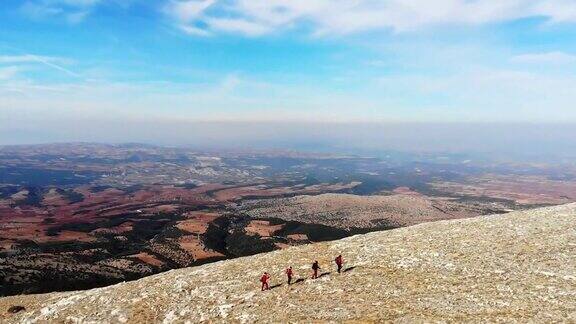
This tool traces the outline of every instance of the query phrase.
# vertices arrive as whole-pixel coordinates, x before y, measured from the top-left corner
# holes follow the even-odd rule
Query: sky
[[[225,132],[230,143],[240,131],[248,141],[271,137],[312,135],[311,129],[329,134],[331,129],[362,130],[365,124],[400,125],[434,124],[439,125],[497,124],[562,125],[576,123],[576,0],[157,0],[0,0],[0,144],[34,143],[56,141],[147,141],[191,143],[200,135],[206,145]],[[271,129],[260,125],[283,125]]]

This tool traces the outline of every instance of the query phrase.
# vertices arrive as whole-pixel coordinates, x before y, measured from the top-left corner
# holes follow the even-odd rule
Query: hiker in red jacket
[[[266,272],[265,272],[260,279],[260,281],[262,284],[261,292],[262,291],[271,289],[269,288],[269,284],[268,282],[270,278],[270,275]]]
[[[291,265],[289,268],[287,268],[285,272],[287,276],[288,281],[288,285],[290,285],[292,280],[293,272]]]
[[[340,253],[334,260],[337,266],[337,272],[340,273],[341,273],[342,268],[343,264],[343,259],[341,254]]]
[[[312,266],[313,273],[312,278],[313,279],[319,278],[318,277],[318,271],[320,268],[318,261],[314,261],[313,265]]]

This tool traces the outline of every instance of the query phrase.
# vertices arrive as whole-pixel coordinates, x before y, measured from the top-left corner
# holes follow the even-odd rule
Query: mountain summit
[[[134,281],[85,291],[7,297],[0,300],[0,321],[9,323],[28,322],[166,322],[230,321],[245,322],[330,321],[389,321],[402,322],[455,321],[526,322],[576,321],[576,203],[508,214],[428,223],[400,229],[355,236],[340,240],[297,247],[190,268],[175,270]],[[258,279],[265,270],[272,275],[271,290],[261,293]],[[310,266],[315,259],[319,261],[323,273],[319,279],[310,280]],[[341,252],[345,261],[345,273],[337,274],[332,260]],[[290,265],[294,267],[296,284],[286,285],[283,270]]]

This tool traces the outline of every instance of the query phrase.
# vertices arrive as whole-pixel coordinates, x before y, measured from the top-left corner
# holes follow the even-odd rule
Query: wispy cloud
[[[555,52],[535,53],[523,54],[512,57],[511,61],[515,63],[538,64],[567,64],[576,63],[576,55],[569,54],[564,52],[554,51]]]
[[[179,28],[181,30],[187,34],[197,36],[203,36],[201,37],[209,36],[212,34],[211,33],[203,29],[197,27],[184,25],[180,25]]]
[[[487,1],[449,0],[385,0],[381,1],[363,0],[271,0],[267,1],[241,0],[224,1],[220,0],[186,0],[178,1],[172,0],[169,5],[169,13],[178,20],[178,24],[202,22],[207,30],[255,36],[292,28],[299,24],[311,26],[315,35],[338,34],[347,34],[376,29],[386,29],[398,32],[414,30],[429,26],[448,25],[477,25],[501,22],[531,17],[541,17],[553,22],[576,22],[576,2],[561,0],[509,0]]]
[[[188,22],[199,17],[204,11],[216,2],[216,0],[194,0],[190,1],[170,0],[165,8],[165,11],[176,18],[183,23]]]
[[[23,63],[30,63],[39,62],[39,60],[46,61],[55,62],[59,62],[63,63],[69,60],[57,57],[45,56],[27,54],[22,55],[8,55],[0,56],[0,64]]]
[[[43,19],[52,17],[59,18],[63,18],[68,22],[74,24],[83,21],[91,12],[95,6],[99,4],[102,0],[28,0],[21,7],[21,11],[26,15],[34,19]]]
[[[10,66],[6,67],[0,67],[0,80],[5,80],[12,79],[17,73],[21,71],[21,68],[20,68],[16,66]]]
[[[65,59],[61,58],[28,54],[23,55],[0,56],[0,64],[9,64],[32,63],[36,63],[41,64],[50,68],[64,73],[70,76],[78,78],[81,77],[79,74],[61,65],[69,61]]]
[[[270,32],[271,28],[263,24],[258,23],[243,19],[239,19],[219,18],[209,18],[205,20],[212,30],[223,32],[236,33],[243,34],[247,36],[258,36],[266,34]]]

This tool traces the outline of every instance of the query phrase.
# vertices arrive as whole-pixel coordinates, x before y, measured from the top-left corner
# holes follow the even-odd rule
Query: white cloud
[[[523,54],[512,57],[511,61],[515,63],[536,64],[559,64],[557,65],[576,63],[576,55],[569,54],[564,52],[554,51],[555,52],[537,53]]]
[[[181,30],[187,34],[197,36],[203,36],[203,37],[212,35],[211,34],[211,33],[203,29],[197,27],[184,25],[180,25],[179,28]]]
[[[16,66],[9,66],[7,67],[0,67],[0,80],[7,80],[11,79],[17,75],[17,73],[21,71],[21,68],[20,68]]]
[[[548,17],[554,22],[572,22],[576,21],[576,6],[573,0],[558,0],[556,1],[540,1],[535,7],[535,11],[539,12],[543,15]]]
[[[21,11],[28,16],[34,19],[43,19],[51,17],[56,17],[58,18],[63,17],[68,23],[75,24],[81,22],[89,15],[95,6],[99,4],[102,0],[30,0],[22,4]]]
[[[542,17],[554,22],[576,22],[576,1],[568,0],[508,0],[480,1],[458,0],[385,0],[381,1],[369,0],[235,0],[231,1],[217,0],[185,0],[170,2],[169,11],[180,22],[203,22],[208,30],[215,30],[223,32],[234,32],[254,36],[291,28],[299,24],[311,26],[313,34],[345,34],[377,29],[386,29],[398,32],[413,30],[429,26],[446,25],[476,25],[506,21],[529,17]],[[218,9],[207,12],[208,8]]]
[[[71,13],[67,15],[66,16],[67,21],[72,24],[77,24],[83,21],[90,13],[89,11],[80,11],[72,13]]]
[[[22,55],[0,56],[0,64],[12,64],[33,63],[40,64],[74,77],[80,77],[79,74],[63,66],[64,65],[70,63],[70,60],[65,59],[56,57],[45,56],[41,56],[29,54]]]
[[[8,55],[0,56],[0,64],[4,64],[27,63],[36,63],[40,61],[48,62],[59,63],[63,64],[69,61],[65,59],[57,57],[45,56],[34,55],[28,54],[22,55]]]
[[[236,74],[232,74],[227,76],[226,76],[221,83],[220,87],[222,91],[226,92],[230,92],[235,90],[242,82],[241,78]]]
[[[216,2],[215,0],[190,0],[186,1],[174,0],[170,0],[165,10],[167,12],[175,17],[183,23],[188,22],[194,19],[199,17],[204,11]]]
[[[268,26],[261,24],[242,19],[213,18],[209,18],[205,21],[213,30],[225,32],[238,33],[243,34],[249,36],[259,36],[270,32],[271,30]]]

